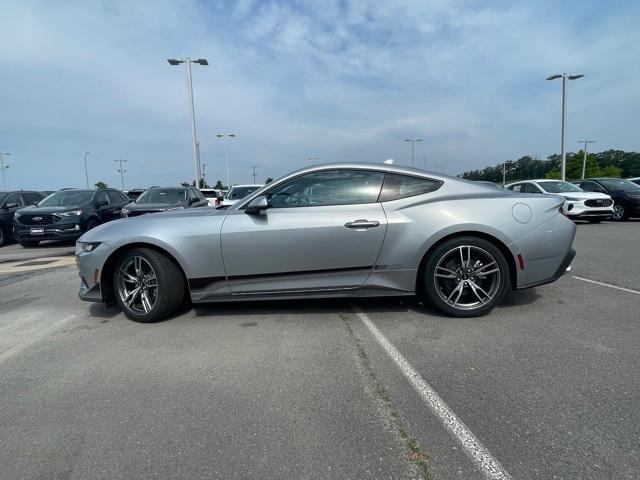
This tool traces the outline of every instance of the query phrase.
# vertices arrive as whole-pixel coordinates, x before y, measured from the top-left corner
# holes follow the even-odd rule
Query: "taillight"
[[[221,202],[220,198],[216,198],[215,201],[215,205],[218,206],[222,203]]]

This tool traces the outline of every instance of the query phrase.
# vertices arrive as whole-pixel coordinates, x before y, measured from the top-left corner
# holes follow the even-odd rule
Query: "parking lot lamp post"
[[[173,66],[176,66],[182,63],[185,63],[187,67],[187,83],[188,93],[189,111],[191,124],[192,140],[194,164],[194,184],[197,188],[200,184],[201,172],[198,151],[195,117],[192,80],[191,64],[196,63],[204,66],[209,64],[206,59],[198,59],[194,60],[188,57],[184,59],[167,59],[168,63]]]
[[[553,80],[561,78],[562,80],[562,104],[561,127],[561,180],[566,181],[566,164],[565,141],[565,125],[566,103],[566,80],[575,80],[585,76],[582,74],[570,74],[564,73],[562,74],[557,74],[549,76],[546,80]]]
[[[229,158],[228,141],[229,140],[225,140],[225,152],[226,168],[227,184],[227,188],[231,187],[230,186],[230,179]],[[228,139],[229,137],[231,138],[235,138],[236,134],[217,134],[216,137],[221,138],[225,137]]]
[[[4,156],[6,155],[10,155],[10,153],[4,152],[0,152],[0,168],[2,171],[3,190],[7,190],[5,174],[5,169],[10,167],[8,166],[10,165],[5,165],[4,162]]]
[[[86,187],[88,190],[89,186],[89,182],[87,164],[87,157],[90,152],[86,151],[84,157],[84,167],[85,173]]]
[[[585,139],[586,140],[581,140],[577,142],[580,143],[584,143],[583,156],[582,175],[581,177],[584,181],[585,177],[586,170],[587,152],[587,145],[590,143],[597,143],[593,140]]]
[[[126,171],[123,166],[123,163],[127,162],[127,160],[119,159],[118,160],[114,160],[115,162],[119,162],[119,168],[116,170],[120,173],[121,177],[122,190],[124,191],[125,189],[124,174]]]
[[[423,140],[421,139],[405,139],[405,142],[411,142],[412,152],[411,158],[412,160],[411,166],[414,167],[415,167],[415,142],[420,142]]]

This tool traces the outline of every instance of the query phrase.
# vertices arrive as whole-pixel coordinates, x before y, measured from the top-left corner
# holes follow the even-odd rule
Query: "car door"
[[[128,201],[127,197],[123,194],[114,190],[108,190],[107,194],[109,201],[109,212],[110,220],[120,218],[121,214],[121,210]]]
[[[329,170],[304,174],[276,185],[266,192],[269,208],[258,214],[246,214],[244,210],[231,211],[224,222],[221,231],[222,254],[228,283],[232,294],[246,294],[291,291],[305,291],[356,288],[364,283],[372,270],[381,249],[387,225],[386,217],[378,198],[384,176],[382,172],[362,170]]]
[[[24,207],[25,205],[22,198],[17,192],[8,194],[4,201],[0,207],[0,219],[4,225],[5,224],[7,228],[10,228],[15,212],[19,209]]]
[[[107,222],[113,219],[112,207],[111,207],[107,193],[105,190],[99,190],[94,196],[94,203],[96,211],[101,223]]]

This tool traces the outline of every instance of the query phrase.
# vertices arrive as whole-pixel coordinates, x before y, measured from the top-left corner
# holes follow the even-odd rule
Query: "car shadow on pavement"
[[[101,318],[112,318],[116,316],[122,312],[120,308],[116,305],[107,306],[103,303],[91,303],[89,307],[89,312],[91,316]]]

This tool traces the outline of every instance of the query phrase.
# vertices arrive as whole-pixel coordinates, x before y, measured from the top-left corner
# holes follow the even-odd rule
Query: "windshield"
[[[69,190],[65,191],[61,191],[55,192],[39,202],[37,205],[41,207],[48,206],[56,206],[89,205],[95,192],[93,191],[82,191]]]
[[[614,191],[640,190],[640,186],[628,180],[624,179],[605,179],[599,181],[607,190]]]
[[[185,190],[176,188],[167,188],[165,189],[151,189],[147,190],[137,198],[136,203],[154,203],[175,204],[185,202]]]
[[[583,190],[577,186],[568,182],[560,181],[555,181],[553,182],[539,182],[538,185],[544,190],[549,193],[579,192],[582,192]]]
[[[257,190],[262,187],[256,186],[252,186],[248,187],[233,187],[228,193],[226,198],[232,200],[238,200],[243,198]]]

